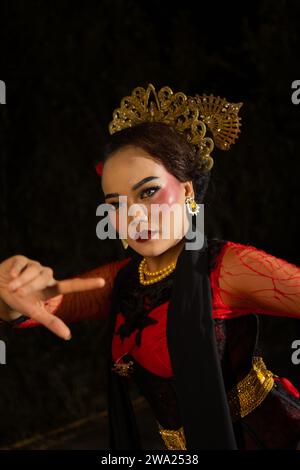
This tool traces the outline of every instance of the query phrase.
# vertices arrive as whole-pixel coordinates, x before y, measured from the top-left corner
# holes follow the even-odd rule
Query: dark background
[[[299,61],[299,42],[300,10],[298,1],[225,2],[204,7],[204,2],[183,2],[179,7],[172,2],[107,0],[83,3],[80,9],[69,2],[1,2],[1,56],[0,79],[7,83],[7,104],[0,106],[0,260],[21,253],[53,268],[57,278],[63,278],[125,256],[120,241],[101,241],[96,238],[96,207],[103,201],[100,181],[94,171],[94,165],[101,157],[101,147],[108,135],[107,126],[122,97],[131,93],[132,88],[152,82],[157,88],[166,85],[189,94],[213,93],[234,102],[242,102],[242,135],[230,152],[215,151],[212,182],[206,202],[206,226],[209,235],[253,245],[295,264],[299,263],[298,234],[300,106],[291,103],[291,82],[300,78]],[[72,326],[73,340],[67,344],[42,328],[23,330],[1,329],[0,334],[7,344],[7,364],[0,366],[1,391],[0,398],[0,446],[7,446],[105,410],[103,355],[103,321],[83,322]],[[262,318],[261,338],[267,364],[271,370],[288,377],[300,387],[300,367],[291,364],[291,341],[300,338],[299,320]]]

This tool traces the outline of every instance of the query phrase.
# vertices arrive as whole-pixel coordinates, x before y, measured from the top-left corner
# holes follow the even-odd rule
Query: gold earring
[[[121,239],[122,244],[124,249],[127,249],[129,245],[128,244],[126,239]]]
[[[185,202],[188,210],[190,214],[195,215],[199,213],[200,207],[196,202],[193,197],[189,196],[191,197],[186,197]]]

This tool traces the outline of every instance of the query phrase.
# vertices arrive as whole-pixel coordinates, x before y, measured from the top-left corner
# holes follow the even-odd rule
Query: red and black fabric
[[[218,353],[213,322],[208,260],[208,248],[206,237],[204,245],[201,249],[189,250],[183,249],[178,258],[167,318],[167,334],[168,348],[172,364],[178,407],[185,433],[188,450],[233,449],[237,448],[230,416]],[[110,315],[107,334],[109,351],[108,372],[108,402],[111,449],[140,449],[139,435],[128,391],[127,379],[119,376],[111,371],[113,360],[111,351],[116,317],[119,310],[120,287],[129,277],[138,275],[137,267],[141,256],[134,256],[131,262],[118,272],[114,285],[112,310]]]

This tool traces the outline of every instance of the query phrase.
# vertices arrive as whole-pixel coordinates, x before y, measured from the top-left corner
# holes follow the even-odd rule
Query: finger
[[[33,262],[32,261],[25,269],[21,274],[19,274],[18,278],[11,281],[8,285],[9,290],[13,291],[19,288],[23,285],[31,281],[37,277],[38,276],[39,276],[43,268],[42,267],[39,263]]]
[[[30,261],[29,259],[24,256],[20,255],[17,255],[16,258],[13,263],[10,270],[10,273],[12,277],[17,277],[19,274],[25,267]]]
[[[105,285],[105,279],[100,277],[96,278],[88,278],[84,279],[80,278],[69,279],[57,282],[56,288],[58,294],[66,294],[74,292],[79,292],[96,289],[101,288]]]
[[[22,285],[21,287],[17,288],[16,292],[22,296],[30,294],[37,291],[42,290],[51,285],[55,284],[56,282],[53,278],[53,271],[49,268],[44,268],[38,276],[32,280]]]
[[[42,302],[37,302],[35,305],[31,306],[28,313],[30,317],[46,327],[48,329],[58,336],[66,340],[71,339],[71,334],[70,330],[66,324],[59,318],[52,314],[48,313],[44,306]]]

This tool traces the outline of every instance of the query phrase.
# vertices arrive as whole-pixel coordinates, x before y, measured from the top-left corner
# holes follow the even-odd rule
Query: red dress
[[[300,270],[295,266],[253,247],[228,241],[222,247],[215,260],[215,265],[210,273],[213,313],[213,319],[231,319],[254,313],[281,316],[300,317]],[[115,362],[128,352],[144,367],[150,371],[162,377],[172,377],[171,365],[167,347],[166,334],[166,316],[169,300],[155,307],[148,315],[157,320],[157,324],[149,325],[143,333],[143,342],[139,348],[135,343],[136,331],[122,341],[119,335],[115,335],[112,347]],[[116,332],[125,321],[121,312],[117,315],[116,326]],[[231,260],[226,266],[223,260],[224,254],[230,251],[234,254]],[[225,286],[230,287],[240,281],[234,293]],[[244,290],[239,295],[238,290],[243,284]],[[230,300],[230,304],[225,302],[224,297]]]
[[[243,379],[251,367],[252,356],[256,353],[258,327],[256,314],[300,318],[300,271],[298,267],[252,246],[226,241],[218,245],[212,257],[210,275],[213,313],[217,341],[226,392],[230,390],[239,380]],[[166,320],[169,301],[167,299],[148,312],[148,317],[154,321],[142,329],[140,345],[136,342],[137,329],[121,339],[120,328],[126,321],[121,311],[117,315],[112,348],[113,359],[118,362],[129,356],[137,365],[137,381],[142,392],[148,400],[156,417],[165,428],[176,429],[180,426],[180,418],[176,413],[176,401],[172,387],[172,369],[169,356],[166,337]],[[300,407],[297,390],[287,380],[277,379],[272,390],[260,406],[234,426],[239,447],[245,449],[270,448],[296,448],[300,439]],[[131,258],[125,260],[112,262],[84,274],[80,277],[101,276],[106,279],[106,286],[101,290],[63,296],[58,296],[45,303],[47,309],[68,322],[91,318],[105,318],[109,314],[111,299],[110,295],[116,274]],[[35,326],[36,322],[29,320],[16,327]],[[279,425],[283,429],[278,432]],[[158,399],[163,395],[164,400]]]

